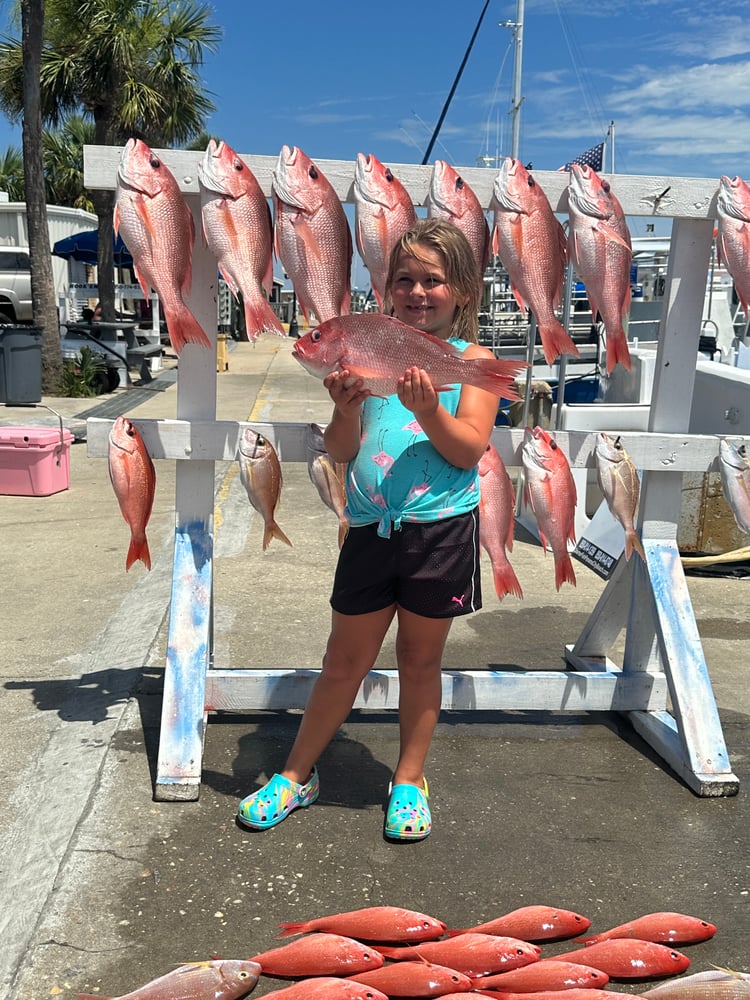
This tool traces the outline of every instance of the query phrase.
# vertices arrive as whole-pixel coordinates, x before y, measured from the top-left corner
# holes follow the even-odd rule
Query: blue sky
[[[524,32],[520,157],[540,169],[552,169],[604,138],[610,119],[615,122],[616,172],[719,177],[722,173],[750,176],[750,23],[737,6],[693,0],[683,3],[666,0],[526,0]],[[288,0],[277,7],[238,0],[216,0],[213,20],[225,29],[219,53],[208,57],[203,76],[218,108],[208,128],[240,152],[276,155],[283,144],[298,145],[314,158],[354,159],[358,151],[371,152],[387,163],[420,162],[484,4],[482,0],[457,3],[446,0],[403,0],[396,4],[352,4],[350,0],[328,0],[316,3]],[[476,165],[478,156],[508,155],[511,142],[512,30],[498,23],[516,20],[516,0],[492,0],[432,154],[458,165]],[[20,132],[0,118],[0,146],[20,142]]]

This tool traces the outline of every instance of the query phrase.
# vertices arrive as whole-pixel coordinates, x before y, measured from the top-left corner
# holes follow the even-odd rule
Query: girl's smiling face
[[[398,319],[418,329],[443,339],[450,337],[457,304],[456,297],[447,282],[441,254],[429,247],[420,245],[418,258],[402,252],[394,272],[390,290],[394,313]]]

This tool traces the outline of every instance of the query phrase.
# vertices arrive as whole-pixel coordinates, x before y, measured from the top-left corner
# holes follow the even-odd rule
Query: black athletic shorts
[[[448,618],[467,614],[481,608],[479,517],[477,508],[468,513],[428,523],[402,522],[399,530],[394,529],[388,539],[378,536],[376,523],[350,528],[339,555],[330,602],[333,609],[342,614],[353,615],[375,612],[395,603],[410,612],[429,618]]]

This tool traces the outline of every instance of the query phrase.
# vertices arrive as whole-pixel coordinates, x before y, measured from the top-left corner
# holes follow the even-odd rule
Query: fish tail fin
[[[400,952],[403,952],[403,947],[385,946],[387,945],[379,945],[377,950],[386,958],[398,958]]]
[[[127,572],[136,561],[141,560],[145,565],[147,570],[151,570],[151,557],[147,539],[145,535],[131,538],[130,544],[126,558],[126,570]]]
[[[646,556],[641,542],[635,530],[626,531],[625,542],[625,553],[626,561],[628,561],[635,550],[646,564]]]
[[[623,330],[619,330],[614,337],[607,335],[606,362],[607,374],[611,373],[615,366],[619,363],[628,371],[632,370],[632,365],[626,336]]]
[[[579,357],[578,348],[568,334],[562,324],[555,320],[543,326],[538,326],[546,363],[551,365],[559,355],[564,354]]]
[[[513,383],[514,378],[529,366],[526,362],[513,360],[498,360],[486,358],[473,359],[471,363],[476,373],[471,383],[478,387],[509,400],[519,400],[520,397]]]
[[[292,543],[274,519],[272,522],[265,527],[262,546],[263,550],[267,549],[272,539],[275,538],[291,547]]]
[[[280,923],[279,926],[282,930],[275,936],[280,939],[294,936],[303,933],[308,929],[307,922],[295,922],[291,923]]]
[[[261,296],[257,298],[252,298],[244,296],[244,309],[247,332],[250,342],[255,342],[262,331],[272,333],[285,338],[288,334],[266,299]]]
[[[511,594],[523,600],[523,593],[522,588],[514,570],[510,563],[506,563],[506,565],[498,569],[493,571],[493,576],[496,594],[501,601],[506,595]]]
[[[556,589],[559,591],[562,584],[567,582],[576,587],[576,578],[571,558],[567,550],[562,556],[555,561],[555,579]]]
[[[186,343],[193,343],[211,349],[213,345],[196,318],[184,302],[179,302],[168,308],[164,307],[165,318],[171,345],[178,355]]]

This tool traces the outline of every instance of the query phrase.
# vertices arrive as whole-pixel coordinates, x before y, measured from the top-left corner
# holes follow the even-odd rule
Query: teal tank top
[[[377,523],[379,536],[389,537],[393,529],[398,530],[403,522],[429,522],[469,512],[479,503],[479,476],[477,467],[467,470],[457,468],[440,455],[421,428],[414,414],[403,406],[395,394],[385,398],[368,397],[362,407],[362,436],[359,452],[348,466],[346,488],[347,500],[346,513],[350,524],[356,526]],[[457,384],[440,393],[440,404],[452,415],[456,414],[462,385]],[[468,342],[451,337],[448,342],[462,351],[469,346]]]

